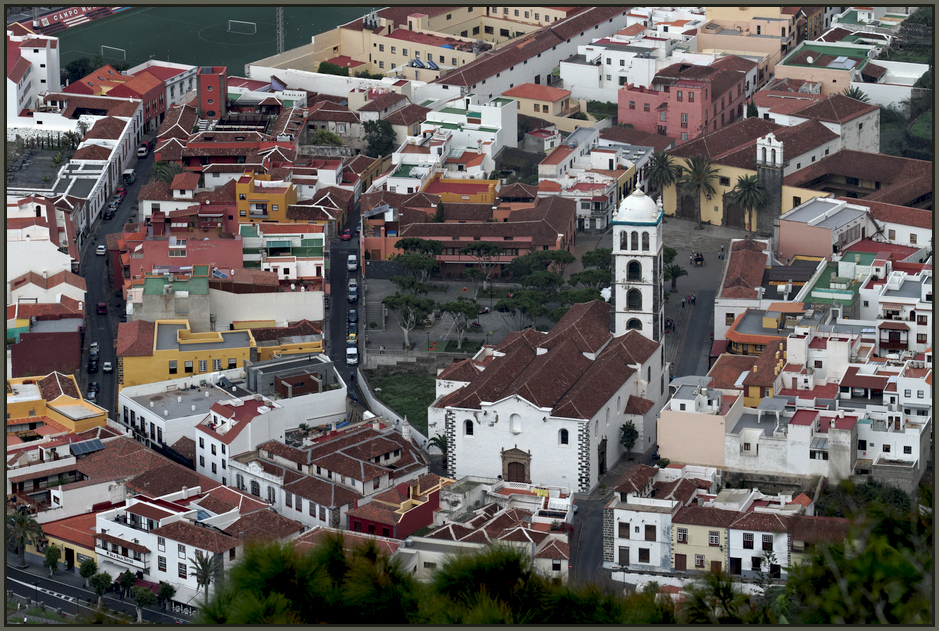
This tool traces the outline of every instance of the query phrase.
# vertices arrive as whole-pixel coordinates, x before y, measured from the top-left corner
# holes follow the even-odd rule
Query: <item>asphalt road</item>
[[[40,601],[49,608],[61,608],[65,614],[83,617],[93,612],[97,602],[97,595],[92,591],[77,587],[46,576],[37,575],[6,565],[5,588],[22,597]],[[104,600],[106,606],[113,611],[123,612],[136,617],[136,609],[131,598],[120,599],[114,593],[105,595]],[[144,621],[154,623],[172,623],[175,618],[168,613],[153,609],[143,608]]]
[[[359,344],[360,358],[363,347],[364,331],[364,310],[360,307],[363,303],[362,292],[363,285],[361,259],[357,271],[351,273],[347,268],[347,261],[349,254],[360,255],[359,240],[355,237],[349,241],[343,241],[337,236],[332,239],[329,246],[330,256],[330,268],[329,273],[330,293],[328,297],[329,306],[326,311],[327,345],[327,354],[334,363],[339,373],[349,386],[349,391],[354,400],[362,402],[363,398],[356,382],[351,378],[355,368],[346,364],[347,329],[348,313],[350,309],[357,309],[359,316],[358,320],[360,340]],[[350,278],[356,278],[359,288],[359,300],[352,304],[347,301],[347,289]],[[357,227],[359,219],[358,213],[351,213],[343,229]]]
[[[83,393],[87,394],[88,385],[95,380],[100,386],[96,404],[108,410],[110,418],[116,419],[118,406],[116,338],[119,316],[125,309],[125,303],[120,293],[115,294],[113,280],[109,273],[110,254],[101,256],[95,254],[96,246],[107,244],[106,235],[120,231],[124,225],[130,221],[140,188],[147,182],[154,160],[152,152],[145,159],[138,159],[135,167],[137,178],[135,183],[127,187],[128,192],[112,220],[103,220],[103,213],[92,228],[94,238],[87,240],[81,255],[81,275],[86,281],[86,309],[85,336],[79,380]],[[89,345],[96,341],[100,346],[99,369],[97,373],[88,373]],[[108,315],[97,315],[96,307],[99,302],[108,303]],[[104,362],[111,362],[115,370],[111,373],[103,373]]]

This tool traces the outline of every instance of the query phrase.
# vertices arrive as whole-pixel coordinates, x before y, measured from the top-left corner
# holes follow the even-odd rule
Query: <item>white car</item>
[[[359,361],[359,354],[357,346],[350,346],[346,348],[346,364],[349,366],[354,366],[358,365]]]
[[[107,251],[107,246],[102,244],[103,245],[98,245],[96,249],[96,254],[99,255],[106,255]]]
[[[113,372],[113,369],[112,362],[104,362],[102,365],[102,371],[105,373],[109,373]]]
[[[347,271],[356,271],[358,267],[357,255],[353,254],[349,254],[347,261]]]

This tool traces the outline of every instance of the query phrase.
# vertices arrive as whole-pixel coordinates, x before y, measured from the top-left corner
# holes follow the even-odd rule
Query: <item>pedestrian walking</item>
[[[685,298],[682,298],[681,306],[682,308],[683,309],[685,305]]]
[[[696,304],[696,295],[692,294],[691,297],[692,306]]]
[[[689,265],[693,265],[694,257],[694,253],[692,252],[689,257]]]

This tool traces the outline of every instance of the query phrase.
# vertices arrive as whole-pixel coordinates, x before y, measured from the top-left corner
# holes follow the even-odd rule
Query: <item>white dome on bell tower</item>
[[[647,196],[638,186],[633,192],[622,201],[613,222],[643,224],[647,225],[657,223],[661,214],[662,210],[651,197]]]

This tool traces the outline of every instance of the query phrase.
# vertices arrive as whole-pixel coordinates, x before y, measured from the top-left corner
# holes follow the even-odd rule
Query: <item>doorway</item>
[[[605,474],[607,470],[607,439],[605,436],[600,442],[598,448],[598,476],[601,476]]]
[[[65,570],[69,571],[73,570],[75,561],[75,554],[73,549],[66,547],[65,550]]]

